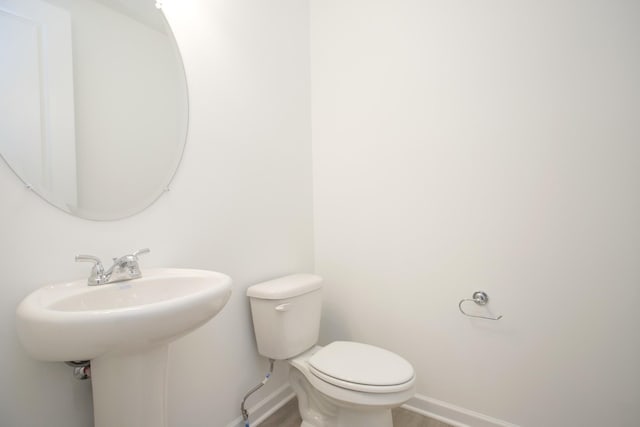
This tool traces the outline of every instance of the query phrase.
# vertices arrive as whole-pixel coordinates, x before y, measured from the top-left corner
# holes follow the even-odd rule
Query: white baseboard
[[[445,402],[417,394],[405,404],[402,407],[413,412],[441,421],[456,427],[518,427],[517,425],[501,420],[473,411]]]
[[[417,394],[401,407],[408,410],[443,422],[455,427],[520,427],[514,424],[501,420],[470,410],[445,402],[422,395]],[[284,384],[255,405],[248,409],[250,416],[250,427],[257,427],[267,418],[296,396],[288,384]],[[245,427],[242,417],[239,417],[225,427]]]
[[[250,424],[251,427],[256,427],[267,418],[296,396],[288,384],[285,384],[248,409]],[[245,427],[245,424],[241,416],[239,417],[225,427]]]

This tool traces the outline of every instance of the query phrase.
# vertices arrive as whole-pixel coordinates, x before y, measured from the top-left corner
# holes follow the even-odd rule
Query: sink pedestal
[[[91,360],[91,368],[95,427],[167,427],[167,373],[168,343],[125,353],[108,354]]]

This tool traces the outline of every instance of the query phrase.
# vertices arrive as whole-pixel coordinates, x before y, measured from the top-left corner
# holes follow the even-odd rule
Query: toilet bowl
[[[412,365],[396,353],[367,344],[347,341],[336,341],[324,347],[317,346],[321,307],[321,277],[309,274],[297,274],[253,285],[247,291],[250,301],[256,339],[259,353],[271,359],[287,360],[290,365],[289,382],[297,397],[300,413],[303,420],[301,427],[392,427],[391,409],[408,401],[415,393],[415,374]]]
[[[323,348],[316,346],[304,353],[289,360],[290,368],[289,381],[297,396],[299,408],[305,427],[318,427],[322,426],[343,427],[365,426],[370,427],[387,427],[392,426],[390,409],[399,406],[411,398],[415,391],[415,377],[412,366],[398,355],[370,345],[353,342],[336,341]]]

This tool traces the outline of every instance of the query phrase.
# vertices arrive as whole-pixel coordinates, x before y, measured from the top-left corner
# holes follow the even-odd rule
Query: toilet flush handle
[[[275,307],[275,310],[281,312],[288,311],[292,303],[288,302],[289,303],[284,303],[279,305]]]

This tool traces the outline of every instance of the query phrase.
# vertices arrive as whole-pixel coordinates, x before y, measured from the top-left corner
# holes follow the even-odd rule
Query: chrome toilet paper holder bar
[[[483,291],[477,291],[472,294],[472,299],[464,299],[460,300],[459,304],[459,308],[460,312],[466,316],[491,320],[498,320],[502,318],[502,314],[496,317],[477,315],[469,314],[463,310],[463,303],[468,302],[473,302],[478,305],[483,306],[487,304],[489,300],[488,294]]]

